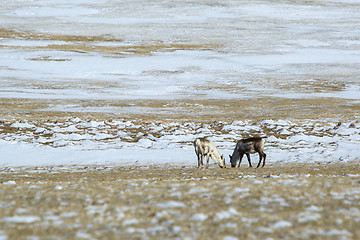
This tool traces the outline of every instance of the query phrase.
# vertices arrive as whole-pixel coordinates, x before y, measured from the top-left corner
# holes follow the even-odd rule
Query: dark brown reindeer
[[[265,137],[252,137],[250,138],[242,139],[237,142],[236,146],[232,155],[232,156],[229,155],[230,159],[231,167],[236,167],[236,164],[239,159],[239,163],[238,167],[240,167],[241,162],[244,155],[245,153],[246,155],[249,163],[249,167],[252,167],[250,156],[250,154],[257,153],[259,154],[259,162],[256,168],[260,166],[261,161],[263,160],[262,168],[263,167],[265,166],[266,155],[263,150],[264,150]]]

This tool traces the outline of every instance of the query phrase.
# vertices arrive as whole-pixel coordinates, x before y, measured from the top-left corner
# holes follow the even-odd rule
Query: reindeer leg
[[[262,153],[259,152],[259,160],[258,164],[256,168],[258,168],[259,167],[262,160]]]
[[[244,155],[244,153],[240,153],[239,163],[238,168],[240,167],[241,162]]]
[[[252,168],[251,162],[250,155],[249,153],[246,153],[247,158],[249,163],[249,167]]]
[[[200,156],[201,155],[197,154],[197,158],[198,162],[197,168],[201,167],[200,166]]]
[[[262,167],[264,167],[265,166],[266,154],[263,152],[262,151],[263,157],[263,163]]]
[[[205,155],[201,154],[201,166],[203,166],[203,160],[204,156]]]
[[[207,161],[206,168],[208,168],[210,155],[211,154],[207,154]]]

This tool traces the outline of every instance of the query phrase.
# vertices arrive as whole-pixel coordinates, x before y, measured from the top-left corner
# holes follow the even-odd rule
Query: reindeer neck
[[[213,159],[215,159],[220,160],[221,158],[221,156],[218,150],[216,148],[211,154]]]

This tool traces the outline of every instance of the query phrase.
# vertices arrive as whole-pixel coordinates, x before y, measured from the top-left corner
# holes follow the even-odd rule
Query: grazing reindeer
[[[262,168],[263,167],[265,166],[266,155],[263,150],[264,150],[265,137],[251,137],[253,138],[248,138],[239,140],[237,143],[233,153],[231,157],[229,154],[230,159],[231,167],[236,167],[237,160],[240,159],[238,167],[240,167],[241,162],[244,154],[246,154],[249,163],[249,167],[252,167],[251,163],[250,154],[258,152],[259,156],[259,162],[256,168],[260,166],[261,161],[263,160]]]
[[[201,164],[202,166],[203,164],[203,157],[205,156],[207,157],[207,161],[206,168],[208,168],[209,160],[210,157],[218,164],[220,168],[226,168],[225,163],[225,159],[222,155],[221,157],[219,152],[213,143],[209,140],[205,138],[199,138],[194,141],[194,146],[196,154],[198,159],[198,163],[197,168],[199,168]]]

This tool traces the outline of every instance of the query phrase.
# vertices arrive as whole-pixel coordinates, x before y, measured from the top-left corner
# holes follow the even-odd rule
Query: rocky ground
[[[358,163],[319,164],[270,164],[260,169],[250,169],[244,162],[240,169],[221,169],[213,165],[208,169],[197,169],[193,166],[177,166],[163,165],[141,166],[73,166],[1,168],[0,183],[0,239],[7,239],[188,239],[356,239],[360,238],[360,167]]]

